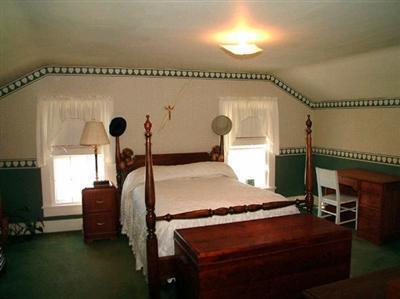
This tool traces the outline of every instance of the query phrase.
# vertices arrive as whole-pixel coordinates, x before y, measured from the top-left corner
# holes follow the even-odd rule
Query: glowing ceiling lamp
[[[261,30],[254,29],[248,28],[244,23],[240,23],[236,28],[231,31],[225,32],[221,32],[216,35],[216,39],[222,48],[230,52],[235,55],[239,55],[241,56],[246,55],[250,55],[258,53],[263,50],[254,43],[259,42],[269,39],[269,35],[265,32]]]
[[[256,45],[254,44],[242,43],[238,43],[240,44],[235,44],[231,45],[227,44],[222,44],[220,45],[221,47],[235,55],[248,55],[255,54],[259,52],[264,51]]]

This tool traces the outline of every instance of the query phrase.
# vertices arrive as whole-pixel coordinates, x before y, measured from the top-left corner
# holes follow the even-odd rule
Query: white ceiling
[[[0,86],[40,66],[52,64],[69,65],[115,66],[141,68],[165,68],[205,70],[266,72],[275,74],[292,84],[312,100],[359,97],[364,97],[357,94],[347,95],[320,91],[325,84],[322,80],[317,87],[308,87],[319,83],[302,81],[304,70],[311,66],[323,66],[327,63],[363,54],[376,52],[386,48],[400,46],[400,1],[233,1],[56,1],[16,1],[2,0],[0,6]],[[218,47],[212,37],[212,33],[233,27],[241,16],[250,25],[269,30],[273,36],[272,40],[259,45],[264,49],[263,53],[253,58],[239,59],[228,55]],[[382,91],[370,96],[399,96],[399,87],[395,87],[389,95]],[[324,80],[341,80],[339,73]],[[392,66],[392,60],[400,57],[393,57],[386,62]]]

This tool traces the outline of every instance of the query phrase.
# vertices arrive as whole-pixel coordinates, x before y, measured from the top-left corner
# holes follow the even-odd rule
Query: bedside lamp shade
[[[106,132],[103,123],[100,121],[89,121],[84,124],[86,125],[85,126],[83,132],[81,136],[80,143],[82,145],[103,145],[108,144],[110,143]]]
[[[110,143],[106,132],[103,123],[100,121],[87,121],[83,130],[83,132],[81,136],[80,143],[82,145],[87,145],[94,146],[95,161],[96,179],[96,183],[98,180],[98,172],[97,153],[97,149],[98,145],[103,145],[108,144]]]

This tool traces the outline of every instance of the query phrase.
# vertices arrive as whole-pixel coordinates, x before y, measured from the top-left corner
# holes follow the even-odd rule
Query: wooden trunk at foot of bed
[[[191,219],[209,217],[216,215],[236,214],[257,211],[261,209],[272,209],[284,207],[295,204],[306,203],[307,213],[311,213],[313,203],[312,188],[313,184],[311,154],[312,154],[311,141],[311,127],[312,123],[309,114],[306,123],[306,196],[304,200],[300,201],[284,201],[272,204],[268,203],[257,205],[248,205],[233,207],[223,207],[212,210],[211,209],[192,211],[171,215],[169,214],[157,217],[155,214],[155,195],[153,171],[153,157],[151,153],[151,129],[152,125],[148,114],[144,125],[146,141],[146,149],[145,162],[146,172],[145,193],[147,236],[147,260],[149,293],[151,298],[159,298],[160,286],[161,280],[169,277],[173,277],[176,269],[176,259],[174,256],[162,257],[158,257],[158,245],[156,231],[155,232],[156,221],[170,221],[174,219]],[[198,160],[192,161],[188,158],[183,161],[176,160],[177,164],[183,164],[193,162],[199,162]],[[172,165],[169,162],[162,165]]]

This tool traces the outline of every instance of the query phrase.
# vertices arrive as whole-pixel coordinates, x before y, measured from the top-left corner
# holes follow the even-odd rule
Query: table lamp
[[[105,184],[108,185],[108,181],[99,181],[98,174],[98,159],[97,161],[98,146],[108,144],[110,143],[106,132],[103,123],[100,121],[96,121],[92,120],[86,122],[82,135],[81,134],[80,144],[83,145],[94,146],[95,162],[96,181],[94,182],[94,186],[101,185]]]

